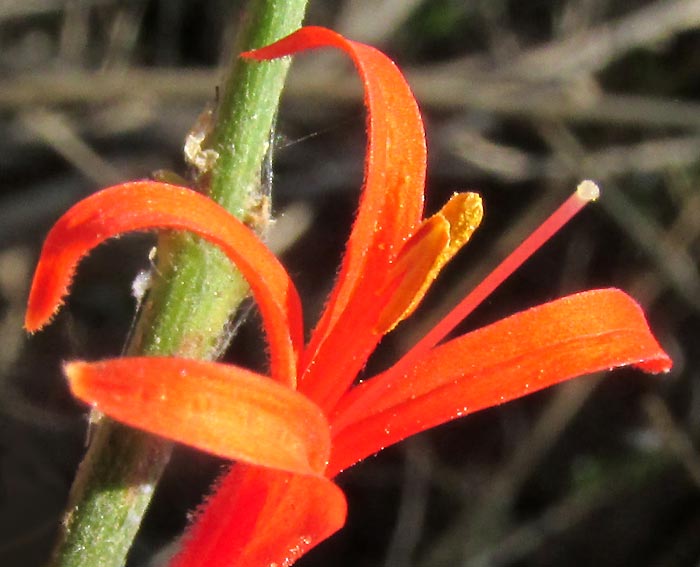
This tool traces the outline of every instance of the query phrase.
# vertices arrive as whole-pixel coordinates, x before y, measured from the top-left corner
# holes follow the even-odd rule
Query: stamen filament
[[[575,192],[487,276],[455,307],[392,367],[382,377],[389,380],[393,377],[404,374],[414,363],[441,341],[515,271],[582,209],[585,205],[599,197],[600,191],[594,181],[584,180],[578,186]],[[364,407],[370,402],[371,394],[344,409],[342,415],[336,415],[332,424],[335,433],[342,429],[356,409],[358,404]]]
[[[593,181],[585,180],[579,184],[575,192],[486,277],[445,317],[405,355],[410,357],[415,350],[419,355],[431,349],[443,339],[515,271],[568,222],[587,204],[599,197],[600,191],[597,185]]]

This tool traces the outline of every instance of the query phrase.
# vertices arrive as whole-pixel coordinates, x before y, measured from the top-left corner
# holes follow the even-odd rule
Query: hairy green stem
[[[90,445],[73,484],[66,514],[51,561],[50,567],[119,567],[123,565],[155,487],[170,456],[171,443],[125,427],[96,415]],[[264,229],[268,198],[261,189],[261,173],[288,64],[287,59],[261,64],[239,60],[235,51],[217,107],[209,119],[204,115],[188,138],[186,157],[193,169],[197,185],[237,216],[259,230]],[[157,265],[152,276],[152,284],[127,350],[129,354],[174,355],[210,359],[216,357],[226,343],[230,318],[247,294],[247,285],[219,251],[191,236],[170,234],[160,236],[157,251]],[[300,27],[307,0],[250,0],[237,45],[240,50],[264,46]]]

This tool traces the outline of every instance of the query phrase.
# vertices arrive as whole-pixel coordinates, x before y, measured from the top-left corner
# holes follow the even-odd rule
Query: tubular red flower
[[[244,55],[249,58],[267,59],[322,46],[338,47],[352,57],[365,87],[368,112],[368,142],[364,189],[336,285],[306,349],[301,353],[301,315],[296,292],[287,274],[266,248],[233,217],[193,191],[155,183],[128,184],[107,190],[77,205],[62,218],[47,238],[31,294],[26,327],[32,331],[45,323],[59,304],[79,258],[104,239],[124,231],[163,227],[189,230],[220,246],[249,279],[262,313],[271,351],[272,376],[282,385],[239,368],[192,360],[135,358],[66,367],[75,395],[129,424],[244,462],[223,477],[188,533],[172,567],[289,565],[345,523],[345,498],[329,479],[345,468],[396,441],[462,415],[511,400],[576,376],[628,364],[653,372],[668,371],[672,363],[651,334],[640,307],[620,290],[597,290],[573,295],[523,312],[435,347],[448,331],[537,247],[582,203],[572,199],[464,302],[389,370],[358,385],[352,383],[381,338],[414,310],[440,269],[469,238],[481,220],[481,200],[474,194],[457,195],[434,217],[422,219],[426,156],[421,118],[412,95],[398,69],[382,53],[322,28],[305,28],[271,46]]]

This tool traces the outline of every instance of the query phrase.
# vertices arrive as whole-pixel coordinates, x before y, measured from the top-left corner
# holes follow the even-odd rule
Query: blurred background
[[[306,23],[324,25],[383,49],[403,68],[425,114],[429,148],[428,211],[433,212],[456,190],[478,190],[485,200],[486,219],[470,244],[446,270],[415,318],[386,339],[367,372],[386,367],[586,178],[598,180],[604,194],[517,273],[461,326],[463,332],[560,295],[598,286],[616,286],[627,290],[645,307],[653,329],[676,363],[671,375],[649,376],[630,370],[582,379],[429,431],[364,462],[339,478],[351,501],[348,527],[300,561],[299,565],[407,566],[700,565],[700,278],[697,260],[700,244],[700,0],[338,0],[311,0]],[[101,187],[170,169],[184,175],[183,140],[207,101],[212,100],[245,3],[217,0],[3,0],[0,4],[0,566],[37,567],[46,559],[76,467],[85,448],[86,408],[72,401],[60,372],[61,360],[80,357],[93,360],[120,353],[136,307],[131,284],[139,271],[148,269],[152,236],[130,236],[103,246],[82,264],[68,306],[46,332],[27,338],[21,327],[29,281],[45,231],[69,205]],[[365,138],[360,84],[345,59],[332,53],[302,56],[292,69],[274,137],[271,168],[263,178],[273,186],[274,225],[269,237],[301,290],[311,325],[331,284],[359,195]],[[129,561],[129,567],[155,565],[225,463],[181,447],[160,486]],[[253,314],[237,337],[227,359],[260,364],[259,323]]]

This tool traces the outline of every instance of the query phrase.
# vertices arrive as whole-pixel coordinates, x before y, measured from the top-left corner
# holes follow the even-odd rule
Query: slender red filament
[[[598,198],[600,189],[593,181],[585,180],[579,184],[575,192],[486,277],[455,307],[393,366],[384,374],[385,378],[405,373],[412,365],[442,340],[516,270],[569,221],[588,203]],[[346,417],[357,408],[353,407],[344,409],[343,416],[337,415],[333,420],[333,426],[336,431],[342,429]],[[362,405],[372,401],[362,399]]]
[[[406,357],[419,356],[431,349],[443,339],[515,271],[582,209],[585,205],[599,196],[599,190],[596,184],[587,180],[581,183],[573,194],[486,277],[444,318],[407,353]]]

